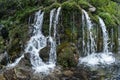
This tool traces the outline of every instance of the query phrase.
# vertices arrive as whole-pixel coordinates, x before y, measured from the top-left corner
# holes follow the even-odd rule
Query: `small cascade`
[[[34,22],[32,30],[33,29],[32,35],[26,46],[25,51],[25,53],[29,53],[30,55],[30,59],[32,66],[32,67],[35,71],[35,73],[37,73],[48,74],[51,70],[52,72],[54,68],[56,63],[56,45],[57,47],[56,42],[56,38],[57,30],[56,32],[58,22],[59,20],[59,16],[61,8],[60,6],[56,11],[56,9],[52,9],[50,13],[50,17],[49,32],[49,36],[47,37],[44,36],[42,32],[42,27],[44,15],[44,11],[43,13],[41,10],[37,12],[36,11]],[[39,55],[41,49],[45,48],[47,45],[47,44],[49,41],[50,45],[49,60],[49,61],[45,63]],[[19,63],[22,58],[24,58],[24,52],[23,55],[15,60],[15,62],[11,64],[9,64],[5,67],[9,68],[13,68]],[[54,28],[53,33],[51,29]],[[48,40],[48,41],[47,43],[47,38]]]
[[[32,67],[37,67],[44,64],[42,60],[39,56],[39,52],[42,48],[46,47],[47,43],[46,45],[47,42],[46,37],[42,34],[41,29],[42,31],[42,27],[44,12],[40,11],[39,11],[37,13],[36,11],[35,18],[34,22],[35,20],[34,25],[33,36],[31,37],[25,50],[26,53],[30,53],[30,54],[31,59],[30,57],[31,64],[34,66]]]
[[[25,50],[26,53],[30,53],[30,57],[31,55],[30,59],[32,66],[32,68],[36,71],[34,72],[47,74],[54,69],[56,61],[56,29],[58,22],[59,15],[60,11],[61,8],[56,9],[58,10],[55,9],[51,10],[50,15],[50,22],[49,31],[49,35],[50,36],[46,37],[42,34],[42,26],[44,14],[44,12],[40,11],[36,12],[35,17],[33,36],[30,39]],[[47,45],[47,38],[49,39],[50,47],[49,59],[48,63],[43,62],[39,55],[41,49],[45,48]],[[52,31],[51,31],[52,25],[54,29],[53,33]],[[52,36],[52,32],[53,34],[54,32],[53,37]]]
[[[18,65],[18,64],[23,57],[24,59],[24,53],[22,56],[16,59],[14,63],[10,64],[9,64],[5,67],[9,68],[13,68]]]
[[[100,26],[102,30],[103,34],[103,53],[108,53],[108,34],[106,28],[106,27],[103,20],[99,17]]]
[[[96,46],[93,33],[92,34],[93,26],[92,28],[92,23],[89,16],[85,10],[82,10],[83,14],[82,15],[82,20],[83,26],[82,24],[83,36],[83,48],[84,48],[86,48],[82,50],[84,50],[83,53],[84,51],[86,55],[91,55],[89,54],[95,53],[95,48]],[[87,27],[87,43],[84,38],[85,38],[85,27]],[[85,25],[85,23],[86,23],[86,24]],[[85,47],[85,46],[86,46],[87,47]]]
[[[55,9],[52,10],[50,14],[50,22],[49,33],[50,31],[49,36],[50,47],[51,46],[49,57],[50,56],[49,60],[50,64],[52,61],[52,63],[56,63],[56,33],[57,35],[56,29],[58,22],[59,18],[58,20],[61,8],[60,6],[57,11],[56,16],[55,13]],[[51,32],[52,22],[53,24],[54,32],[53,36],[54,35],[52,38]],[[52,16],[55,15],[55,18]],[[54,18],[54,19],[53,20],[53,18]]]
[[[94,66],[105,65],[109,65],[115,62],[115,58],[113,57],[112,53],[108,51],[108,37],[109,39],[107,32],[105,24],[103,20],[99,17],[100,26],[102,30],[103,34],[103,52],[99,53],[96,53],[95,50],[96,46],[93,34],[93,32],[91,31],[93,27],[91,23],[90,18],[85,10],[82,10],[83,14],[82,16],[83,30],[82,28],[83,32],[83,49],[84,47],[83,51],[85,55],[87,54],[87,56],[83,57],[80,57],[79,60],[78,67],[80,64],[84,64],[88,66]],[[85,33],[85,27],[89,28],[88,29],[87,32],[88,30],[87,39],[88,37],[87,44],[84,38],[85,36],[84,37]]]

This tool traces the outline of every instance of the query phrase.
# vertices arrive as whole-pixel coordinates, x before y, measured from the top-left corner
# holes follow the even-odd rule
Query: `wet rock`
[[[0,63],[1,61],[5,56],[4,54],[0,54]]]
[[[9,36],[8,30],[4,27],[2,27],[0,31],[1,35],[3,38],[3,39],[7,40],[8,38],[8,34]]]
[[[4,76],[6,80],[17,80],[17,75],[16,77],[14,69],[9,69],[11,70],[7,70],[4,72]]]
[[[0,74],[0,80],[5,80],[5,78],[3,74]]]
[[[95,12],[96,10],[96,8],[94,6],[90,5],[89,6],[89,11],[91,12]]]
[[[30,73],[32,72],[26,69],[18,68],[14,70],[16,75],[17,79],[26,80],[30,80],[30,77],[32,73]]]
[[[27,70],[32,68],[30,67],[32,66],[30,60],[30,55],[31,54],[27,53],[25,55],[24,53],[24,58],[21,59],[17,66],[18,68],[21,67]]]
[[[45,61],[45,62],[49,60],[50,47],[48,46],[40,50],[39,54],[43,61]]]
[[[73,73],[71,70],[67,70],[63,72],[63,75],[66,76],[70,77],[74,74]]]
[[[9,63],[9,58],[7,53],[2,53],[4,54],[0,54],[0,64],[5,65],[7,65],[8,61]]]

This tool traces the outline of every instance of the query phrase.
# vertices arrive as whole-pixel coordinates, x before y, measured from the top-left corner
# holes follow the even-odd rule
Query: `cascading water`
[[[50,54],[49,53],[50,58],[49,59],[49,63],[52,63],[50,62],[55,63],[56,63],[56,33],[57,35],[56,29],[58,22],[59,18],[58,20],[61,8],[60,6],[57,11],[56,16],[55,13],[55,9],[52,10],[50,14],[50,21],[49,34],[49,41],[51,45]],[[54,30],[54,35],[53,33],[54,36],[52,38],[51,33],[52,22],[54,25],[53,24]],[[55,14],[55,18],[53,17]],[[53,20],[53,18],[54,18],[54,19]]]
[[[82,10],[83,13],[82,16],[83,30],[83,47],[86,48],[85,51],[84,49],[85,54],[90,55],[91,53],[95,53],[95,49],[96,45],[95,42],[92,31],[93,27],[92,28],[92,23],[90,19],[90,18],[85,10]],[[88,46],[85,47],[85,42],[84,35],[85,37],[84,33],[85,35],[85,29],[84,31],[85,25],[87,28],[87,32],[88,30],[87,37],[87,41],[86,45]],[[86,24],[85,23],[85,18],[86,20]]]
[[[102,19],[99,17],[100,26],[102,30],[103,34],[103,51],[104,53],[108,53],[108,36],[107,32],[106,27]]]
[[[107,65],[111,64],[115,62],[115,58],[113,57],[111,52],[108,51],[108,36],[105,24],[103,20],[99,17],[100,26],[102,30],[103,34],[103,52],[99,53],[96,53],[95,50],[96,45],[94,39],[93,35],[91,29],[92,31],[92,27],[93,27],[91,22],[90,19],[90,18],[85,10],[82,10],[83,13],[82,18],[82,22],[83,22],[85,23],[86,21],[86,26],[88,29],[89,34],[86,35],[89,35],[89,37],[87,37],[88,39],[87,43],[85,43],[84,35],[83,36],[83,47],[86,49],[83,49],[85,54],[87,54],[87,56],[82,58],[80,56],[78,65],[83,64],[87,65],[88,66],[96,66],[101,64],[106,65]],[[83,25],[83,35],[84,33],[85,35],[85,29],[84,31],[85,25],[84,23]]]
[[[36,11],[35,17],[35,21],[34,26],[33,35],[30,39],[28,43],[27,48],[25,50],[26,53],[30,53],[30,58],[31,56],[30,61],[31,59],[31,63],[33,66],[33,68],[39,67],[39,66],[44,64],[42,60],[39,56],[39,52],[42,48],[46,47],[47,43],[46,45],[47,41],[46,38],[42,33],[41,31],[42,27],[44,13],[40,11],[38,11],[37,13]]]
[[[49,31],[49,35],[50,36],[46,37],[43,35],[41,29],[42,31],[42,26],[44,13],[40,11],[37,12],[35,16],[35,21],[33,35],[30,39],[27,46],[25,50],[27,52],[25,53],[30,53],[31,56],[30,61],[31,59],[31,63],[33,67],[32,67],[35,71],[36,72],[41,72],[47,74],[49,73],[49,71],[53,70],[55,66],[56,60],[56,39],[55,41],[56,35],[56,27],[58,23],[58,19],[61,7],[60,9],[59,7],[56,13],[56,9],[51,10],[50,17],[50,24]],[[43,62],[41,58],[40,59],[39,54],[40,50],[47,46],[47,38],[49,38],[50,46],[49,61],[48,63]],[[54,16],[55,17],[54,24],[54,37],[52,37],[51,32],[51,31],[53,20]]]
[[[5,67],[9,68],[12,68],[16,66],[20,61],[23,57],[24,59],[24,53],[22,56],[16,59],[14,63],[10,64],[9,64]]]
[[[52,72],[54,68],[56,63],[56,35],[57,33],[56,28],[59,20],[59,16],[61,8],[60,6],[57,10],[55,9],[51,10],[50,15],[50,20],[49,31],[49,35],[50,36],[46,37],[42,34],[42,27],[44,15],[44,11],[43,13],[41,10],[37,12],[36,12],[34,21],[33,28],[34,29],[31,37],[27,44],[26,48],[25,49],[25,53],[29,53],[30,55],[30,59],[32,66],[32,67],[35,71],[35,73],[39,73],[48,74],[51,70]],[[43,62],[39,55],[41,49],[45,48],[47,45],[47,37],[49,40],[50,46],[49,61],[47,63]],[[16,59],[14,63],[10,64],[9,64],[6,66],[12,68],[16,66],[24,56],[24,53],[22,56]],[[54,30],[52,33],[51,29],[53,25]],[[53,32],[53,36],[52,34]]]

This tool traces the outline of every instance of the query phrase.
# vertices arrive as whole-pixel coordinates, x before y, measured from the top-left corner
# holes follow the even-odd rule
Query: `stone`
[[[94,6],[90,5],[88,6],[90,7],[89,10],[91,12],[95,12],[96,10],[96,8]]]
[[[67,70],[63,72],[64,75],[70,77],[74,74],[73,73],[71,70]]]
[[[17,80],[17,79],[14,69],[9,69],[11,70],[7,70],[3,73],[6,79],[7,80]]]
[[[43,61],[46,62],[49,60],[50,47],[51,46],[48,46],[40,50],[39,54]]]
[[[31,80],[30,79],[31,72],[26,69],[24,69],[20,68],[22,69],[18,68],[14,70],[16,75],[17,79],[27,80]]]
[[[0,80],[6,80],[3,74],[0,74]]]

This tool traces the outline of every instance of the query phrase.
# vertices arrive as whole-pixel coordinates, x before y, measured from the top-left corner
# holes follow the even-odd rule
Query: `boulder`
[[[70,67],[68,68],[73,67],[75,67],[77,65],[79,57],[79,52],[75,44],[71,43],[62,43],[62,44],[58,46],[57,52],[58,56],[57,55],[58,59],[58,64],[62,65],[64,67]]]
[[[48,46],[40,50],[39,54],[43,61],[46,62],[49,60],[50,47]]]

